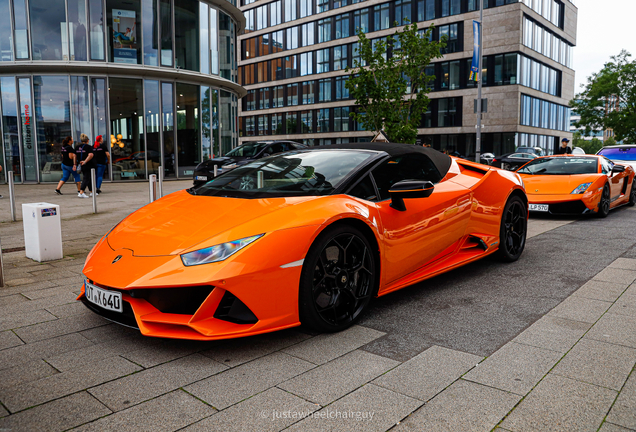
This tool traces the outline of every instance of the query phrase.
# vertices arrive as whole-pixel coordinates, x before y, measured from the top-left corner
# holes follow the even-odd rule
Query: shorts
[[[80,175],[78,171],[73,171],[73,167],[72,166],[68,166],[64,164],[61,164],[63,172],[63,175],[61,181],[66,182],[67,182],[71,175],[72,174],[76,183],[81,182]]]

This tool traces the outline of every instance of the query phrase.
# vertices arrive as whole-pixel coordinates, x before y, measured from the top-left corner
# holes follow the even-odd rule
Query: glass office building
[[[0,160],[3,166],[2,181],[12,170],[15,182],[58,182],[61,176],[61,147],[63,139],[69,135],[78,143],[83,132],[93,141],[100,134],[110,148],[111,160],[107,177],[116,181],[128,181],[147,178],[162,166],[166,179],[191,177],[195,166],[203,160],[222,154],[238,144],[238,101],[246,92],[238,83],[237,36],[245,29],[245,18],[233,1],[163,0],[0,0],[0,14],[8,18],[0,24]]]
[[[433,39],[447,39],[443,58],[435,59],[424,71],[435,78],[430,84],[430,105],[420,124],[418,141],[442,150],[456,151],[465,156],[474,156],[476,116],[474,110],[477,93],[476,84],[468,79],[473,55],[472,21],[479,19],[479,0],[315,0],[242,0],[241,8],[246,16],[246,32],[240,36],[239,81],[248,90],[240,105],[239,142],[263,139],[291,139],[314,145],[370,140],[374,133],[362,129],[349,116],[357,107],[345,86],[348,76],[345,69],[354,65],[358,48],[356,31],[361,28],[373,42],[385,38],[406,22],[416,22],[422,31],[434,25]],[[568,104],[574,96],[573,48],[576,42],[576,8],[570,0],[484,0],[484,25],[483,94],[488,100],[488,112],[483,115],[483,152],[503,153],[514,151],[517,146],[540,146],[550,153],[557,147],[561,137],[571,137]]]

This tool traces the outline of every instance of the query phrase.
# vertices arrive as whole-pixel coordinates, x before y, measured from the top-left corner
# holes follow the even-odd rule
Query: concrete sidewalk
[[[99,199],[104,212],[93,216],[91,201],[70,194],[57,198],[49,186],[16,186],[16,195],[24,202],[46,201],[61,204],[65,259],[41,264],[25,259],[23,250],[4,254],[7,288],[0,288],[0,429],[16,431],[94,430],[99,431],[250,431],[307,430],[487,431],[495,429],[513,431],[636,431],[636,259],[619,258],[548,313],[486,358],[436,345],[402,363],[364,350],[364,346],[386,334],[360,325],[341,333],[316,335],[297,329],[244,339],[206,343],[145,338],[138,331],[111,324],[91,312],[74,300],[82,282],[81,272],[86,254],[101,235],[130,212],[148,202],[147,183],[106,185]],[[23,247],[22,223],[9,223],[7,199],[0,201],[0,236],[4,249]],[[570,220],[531,220],[529,230],[532,237],[560,227]],[[190,187],[189,182],[165,182],[166,191]]]

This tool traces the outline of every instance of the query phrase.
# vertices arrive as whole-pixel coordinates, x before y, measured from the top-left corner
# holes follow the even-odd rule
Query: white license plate
[[[88,301],[108,310],[123,313],[122,296],[120,292],[106,290],[89,283],[85,281],[85,295]]]
[[[197,176],[196,175],[195,180],[200,181],[207,181],[207,176]]]
[[[529,210],[531,211],[548,212],[549,210],[549,205],[545,204],[529,204]]]

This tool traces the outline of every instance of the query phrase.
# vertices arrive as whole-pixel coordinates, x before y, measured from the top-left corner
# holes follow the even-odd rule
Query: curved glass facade
[[[237,121],[238,99],[244,91],[237,83],[236,39],[242,17],[232,1],[227,1],[227,8],[196,0],[17,0],[0,0],[0,13],[13,18],[0,23],[0,163],[4,168],[0,181],[4,181],[8,171],[13,171],[15,182],[58,182],[62,175],[60,149],[64,138],[71,135],[77,143],[83,132],[93,141],[98,134],[110,145],[111,161],[105,178],[117,181],[145,179],[162,167],[166,178],[191,178],[195,166],[203,160],[223,154],[238,144]]]

